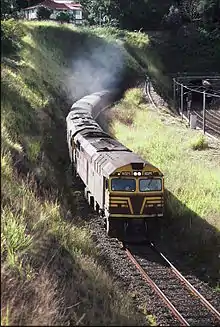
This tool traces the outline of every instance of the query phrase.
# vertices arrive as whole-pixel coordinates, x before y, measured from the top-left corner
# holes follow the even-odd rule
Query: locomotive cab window
[[[159,191],[163,190],[162,189],[162,180],[160,179],[140,179],[139,182],[139,186],[140,192]]]
[[[115,178],[111,180],[111,190],[114,191],[134,192],[136,189],[136,183],[135,179],[129,179]]]

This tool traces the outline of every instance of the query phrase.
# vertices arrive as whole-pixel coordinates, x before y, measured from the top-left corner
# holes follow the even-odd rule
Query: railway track
[[[220,314],[208,300],[198,291],[195,288],[172,264],[160,251],[158,251],[154,244],[152,243],[146,246],[131,246],[124,244],[122,244],[129,259],[135,266],[140,273],[142,277],[158,295],[169,309],[173,317],[181,326],[215,326],[220,325]]]
[[[154,296],[158,298],[158,306],[162,306],[165,311],[161,310],[163,312],[164,320],[172,326],[176,325],[189,326],[216,326],[220,325],[220,315],[219,311],[220,301],[212,294],[205,298],[201,293],[206,294],[206,290],[203,286],[199,287],[200,292],[196,289],[198,281],[192,276],[188,277],[188,280],[184,277],[170,261],[161,252],[157,250],[154,244],[150,243],[148,246],[135,246],[124,244],[122,246],[124,250],[125,256],[137,271],[137,275],[135,275],[135,282],[138,282],[138,274],[143,283],[147,282],[146,288],[149,287],[153,290]],[[107,106],[94,115],[96,120],[100,114],[109,108],[111,106]],[[142,287],[142,294],[146,289]],[[154,99],[149,100],[153,103]],[[152,104],[157,107],[156,103]],[[161,318],[161,312],[159,314]]]
[[[217,137],[220,137],[220,109],[219,111],[209,109],[211,110],[206,110],[206,120],[205,129],[208,133],[212,134]],[[194,115],[195,113],[197,117],[197,123],[198,127],[203,128],[203,112],[201,111],[193,111]]]
[[[208,109],[210,110],[206,110],[206,114],[205,131],[211,135],[211,136],[219,138],[220,136],[220,109]],[[158,108],[161,106],[166,106],[166,104],[162,98],[156,93],[149,79],[148,78],[145,82],[144,91],[145,96],[149,99],[150,103],[156,108]],[[191,112],[197,115],[197,126],[201,129],[203,129],[203,113],[202,108],[201,110],[198,110]],[[188,120],[187,114],[185,111],[184,114],[187,120]]]

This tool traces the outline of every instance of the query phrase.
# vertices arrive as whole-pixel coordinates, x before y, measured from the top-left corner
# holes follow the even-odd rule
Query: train
[[[108,90],[104,90],[83,97],[72,105],[71,109],[66,118],[67,140],[72,171],[74,176],[79,176],[84,185],[84,194],[90,206],[94,209],[96,213],[102,217],[106,230],[109,237],[122,239],[130,232],[147,230],[148,224],[157,218],[164,216],[164,175],[158,168],[140,157],[103,130],[95,119],[99,112],[108,105],[113,102],[114,96],[114,91]]]

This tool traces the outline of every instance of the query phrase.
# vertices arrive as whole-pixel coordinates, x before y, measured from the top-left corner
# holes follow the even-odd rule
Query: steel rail
[[[189,289],[194,293],[205,306],[208,309],[214,314],[219,321],[220,323],[220,313],[204,298],[202,294],[198,292],[190,282],[178,271],[175,267],[161,252],[156,249],[155,245],[151,242],[150,244],[153,249],[159,254],[170,267],[174,273],[187,287]]]
[[[211,114],[207,114],[206,119],[208,119],[208,122],[214,126],[218,129],[220,128],[220,117],[215,116]],[[213,121],[214,119],[215,121],[215,122]]]
[[[220,112],[218,116],[218,112],[217,114],[215,114],[212,112],[206,110],[206,112],[207,114],[215,119],[220,120]]]
[[[158,107],[155,103],[150,93],[149,84],[150,80],[149,79],[147,80],[146,78],[145,82],[144,91],[144,95],[149,97],[150,101],[157,110],[158,108]],[[219,130],[217,129],[217,130],[210,126],[209,127],[207,123],[206,126],[206,127],[213,132],[217,134],[220,134]],[[216,140],[218,140],[218,138],[213,135],[206,132],[207,135],[212,138]],[[203,120],[203,116],[202,118],[197,112],[194,112],[197,116],[198,117]],[[190,120],[186,117],[184,118],[188,121]],[[218,126],[216,127],[218,128]],[[211,125],[211,122],[210,123]]]
[[[125,247],[125,251],[127,255],[129,258],[140,272],[142,276],[151,286],[154,290],[159,296],[166,304],[167,306],[173,314],[182,325],[183,326],[190,326],[189,324],[174,306],[166,296],[154,282],[147,274],[134,257],[130,251],[126,248]]]
[[[207,118],[207,125],[206,123],[207,127],[214,129],[215,127],[218,131],[220,127],[220,126],[216,125],[215,123],[211,121]],[[199,114],[198,117],[202,120],[203,119]]]
[[[220,128],[217,124],[215,127],[215,123],[214,123],[208,119],[207,118],[206,129],[209,129],[218,134],[220,133]],[[199,114],[196,112],[193,113],[196,114],[197,118],[199,118],[199,122],[202,123],[203,121],[203,117]]]
[[[150,80],[148,79],[145,80],[144,92],[145,96],[149,96],[147,97],[149,98],[152,105],[157,109],[158,109],[158,107],[155,103],[150,93],[150,89],[149,86]]]

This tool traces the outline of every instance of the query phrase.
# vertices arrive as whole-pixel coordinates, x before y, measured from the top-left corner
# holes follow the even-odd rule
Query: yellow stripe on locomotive
[[[163,216],[164,206],[164,179],[162,173],[155,167],[151,165],[144,165],[142,169],[133,169],[131,164],[119,168],[109,177],[109,216],[112,218],[138,218],[159,217]]]

